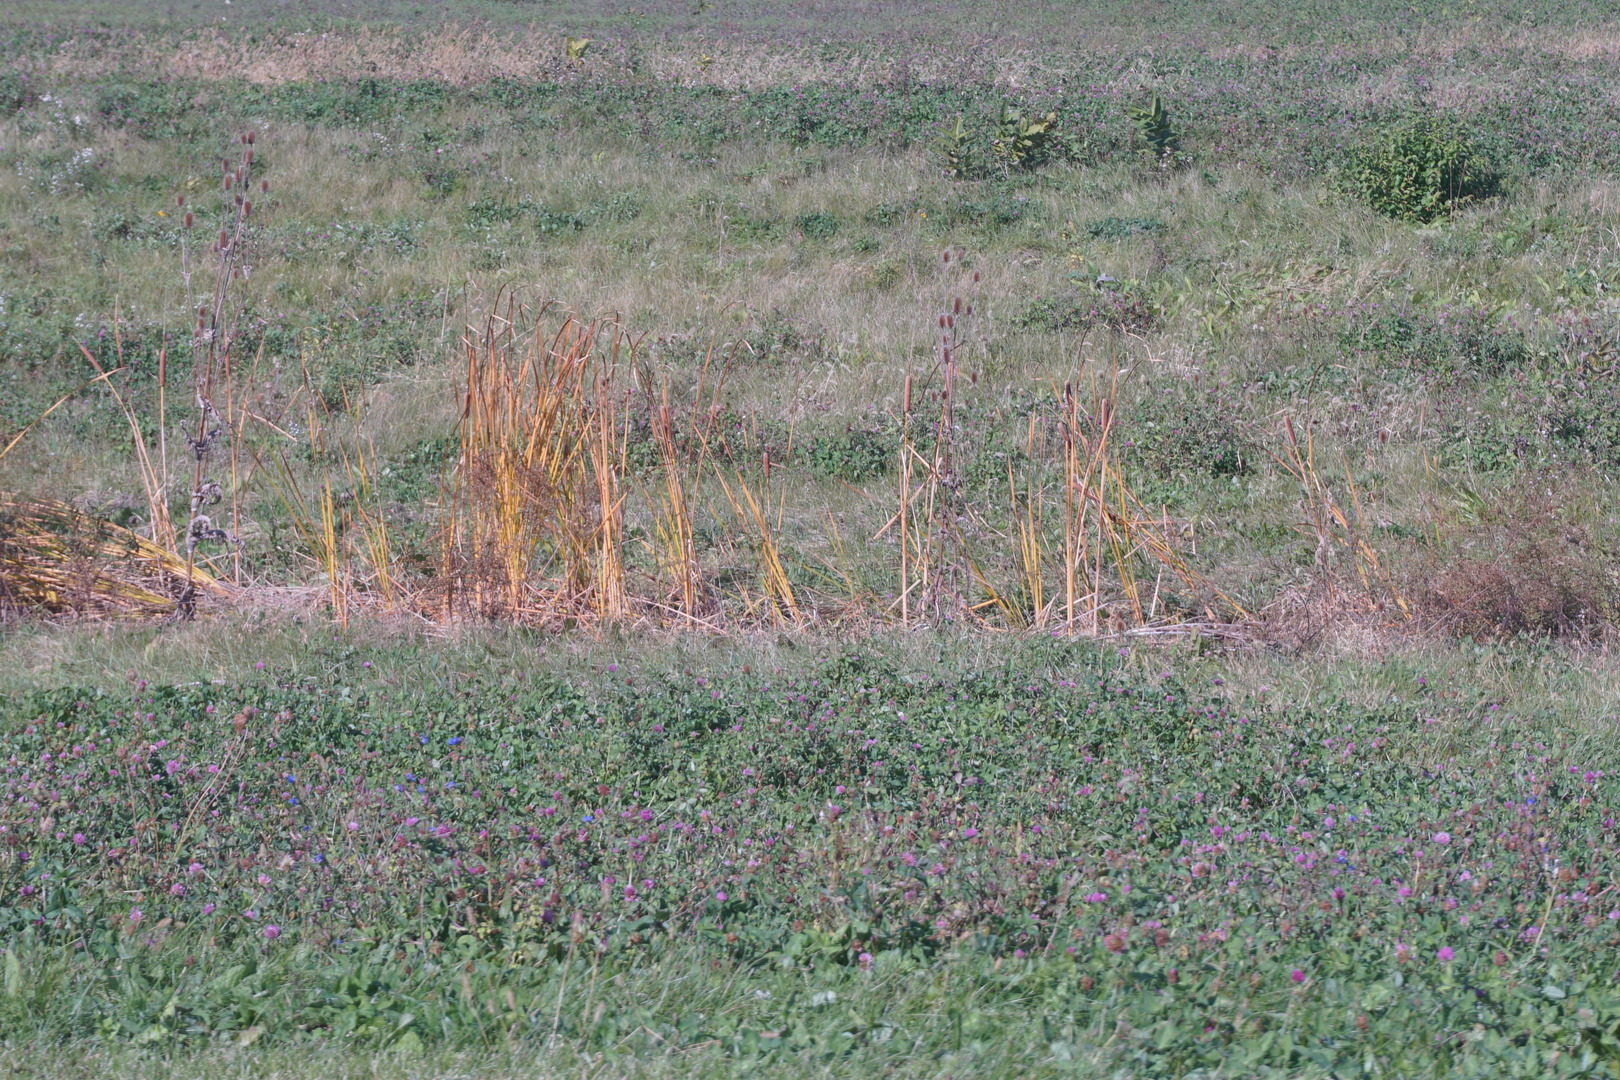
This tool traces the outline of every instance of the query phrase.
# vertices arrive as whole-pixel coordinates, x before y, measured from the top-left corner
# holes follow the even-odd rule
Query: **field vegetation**
[[[1620,1072],[1611,648],[1620,611],[1620,420],[1620,42],[1602,4],[1431,3],[858,5],[318,2],[63,3],[0,12],[0,1060],[15,1071],[197,1075],[623,1075],[1576,1076]]]

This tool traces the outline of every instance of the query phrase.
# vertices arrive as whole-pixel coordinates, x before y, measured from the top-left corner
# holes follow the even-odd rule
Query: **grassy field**
[[[1620,1071],[1613,732],[1620,551],[1613,470],[1620,457],[1620,45],[1603,4],[871,4],[406,2],[64,3],[0,11],[0,1064],[16,1073],[162,1075],[1578,1076]]]

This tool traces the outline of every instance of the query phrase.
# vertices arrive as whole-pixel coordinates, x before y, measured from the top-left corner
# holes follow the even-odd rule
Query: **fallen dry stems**
[[[178,597],[189,587],[223,597],[229,591],[201,568],[187,567],[184,561],[149,538],[58,501],[0,493],[0,615],[39,614],[105,618],[143,618],[173,614]]]

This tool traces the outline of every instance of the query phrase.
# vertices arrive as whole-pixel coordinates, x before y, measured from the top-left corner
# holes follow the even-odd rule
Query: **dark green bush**
[[[1345,192],[1385,216],[1409,221],[1428,222],[1450,215],[1455,210],[1498,192],[1501,177],[1482,150],[1460,125],[1444,117],[1422,116],[1407,120],[1372,136],[1350,152],[1339,178]]]
[[[823,211],[814,211],[798,216],[795,222],[796,228],[808,239],[824,239],[829,238],[837,233],[839,226],[838,220],[832,215]]]
[[[876,427],[861,427],[851,424],[842,431],[813,438],[806,454],[811,468],[819,474],[853,483],[857,483],[884,474],[893,466],[899,444],[892,429]]]

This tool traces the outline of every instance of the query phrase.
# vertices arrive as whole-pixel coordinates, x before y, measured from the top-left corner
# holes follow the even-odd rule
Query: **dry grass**
[[[0,620],[21,615],[68,615],[92,619],[171,617],[188,592],[199,590],[217,599],[229,598],[229,590],[204,570],[147,537],[54,500],[0,493]]]
[[[1437,548],[1413,560],[1413,595],[1419,618],[1427,629],[1449,636],[1465,636],[1479,640],[1518,637],[1606,640],[1620,611],[1620,585],[1614,572],[1615,554],[1593,528],[1594,517],[1590,479],[1576,475],[1543,477],[1476,501],[1466,522],[1452,522]]]

